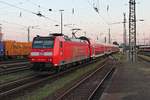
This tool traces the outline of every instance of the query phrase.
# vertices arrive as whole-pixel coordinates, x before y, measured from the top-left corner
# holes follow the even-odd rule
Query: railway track
[[[0,64],[7,64],[14,63],[23,62],[27,62],[27,59],[23,59],[19,60],[14,60],[4,61],[0,61]]]
[[[63,75],[70,72],[82,67],[95,62],[96,61],[92,61],[90,62],[89,62],[85,64],[79,65],[75,67],[71,67],[70,69],[62,71],[59,73],[51,73],[47,76],[37,76],[25,79],[19,80],[15,82],[8,83],[7,85],[2,85],[0,86],[2,91],[0,91],[0,97],[5,98],[7,98],[7,96],[12,95],[15,93],[17,93],[19,90],[19,93],[25,89],[30,89],[28,88],[44,82],[51,79],[51,80]],[[104,62],[107,60],[103,61]]]
[[[19,62],[9,63],[1,64],[0,67],[0,75],[4,75],[17,72],[20,71],[22,71],[30,69],[29,65],[30,67],[30,63],[26,61],[22,61],[24,62]]]
[[[138,55],[139,58],[148,62],[150,62],[150,57],[145,55]]]
[[[0,88],[6,85],[6,84],[10,84],[14,82],[18,82],[17,81],[25,79],[33,76],[37,74],[33,72],[34,73],[28,74],[26,75],[21,77],[10,80],[8,80],[1,82],[0,87]],[[9,76],[8,75],[8,77],[9,77]]]
[[[4,92],[5,91],[11,90],[12,87],[15,87],[15,84],[17,88],[17,85],[23,84],[29,81],[30,80],[35,78],[39,76],[35,74],[32,75],[28,76],[21,79],[20,79],[6,83],[4,83],[1,85],[0,86],[0,90]]]
[[[101,95],[99,94],[103,94],[98,92],[101,90],[99,89],[103,88],[103,84],[105,84],[104,81],[105,83],[105,79],[106,81],[108,77],[112,74],[113,74],[114,70],[115,72],[115,67],[113,68],[109,70],[111,71],[107,72],[107,73],[104,77],[96,87],[94,90],[88,98],[88,100],[96,100],[97,99],[98,100],[99,99]],[[104,89],[102,89],[102,90],[103,90]]]
[[[28,77],[23,79],[8,83],[9,84],[2,84],[4,85],[0,86],[1,92],[0,93],[0,97],[5,97],[12,94],[17,92],[20,91],[21,91],[26,88],[32,86],[41,82],[47,79],[48,78],[50,77],[48,77],[44,76],[46,77],[41,77],[37,75],[33,75],[35,76]]]
[[[115,67],[111,66],[107,67],[109,66],[106,64],[104,64],[104,65],[100,67],[96,70],[84,78],[82,79],[71,87],[66,91],[62,94],[58,96],[59,97],[55,99],[57,100],[96,100],[94,99],[93,99],[96,95],[97,92],[109,75],[114,71]]]
[[[27,70],[31,69],[30,68],[30,66],[28,65],[25,66],[17,65],[17,67],[14,67],[4,68],[0,70],[0,75],[4,75],[17,72]],[[18,66],[19,66],[19,67],[18,68]]]
[[[27,62],[22,62],[10,63],[4,64],[0,64],[0,69],[4,69],[14,67],[18,65],[26,65],[30,63],[26,61]]]

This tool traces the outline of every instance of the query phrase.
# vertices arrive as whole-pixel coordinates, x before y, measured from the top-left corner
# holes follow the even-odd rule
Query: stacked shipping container
[[[24,56],[28,56],[30,52],[32,43],[30,42],[31,43],[25,42],[18,42],[10,40],[6,40],[8,41],[4,41],[0,43],[0,49],[3,50],[3,55],[1,54],[0,56],[3,57],[1,56],[5,57],[3,56],[7,57],[11,57]]]

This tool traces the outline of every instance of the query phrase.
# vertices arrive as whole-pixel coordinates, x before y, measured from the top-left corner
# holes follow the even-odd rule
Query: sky
[[[63,9],[63,23],[68,26],[64,26],[63,31],[65,35],[71,36],[71,29],[74,28],[79,28],[82,30],[77,33],[77,36],[85,35],[90,38],[94,40],[98,37],[98,41],[103,42],[104,42],[104,37],[108,37],[108,30],[110,27],[111,31],[111,39],[112,41],[116,41],[120,43],[122,43],[123,37],[123,24],[116,24],[108,25],[109,23],[122,22],[123,20],[123,12],[125,12],[127,16],[127,20],[128,20],[129,6],[128,2],[130,1],[128,0],[0,0],[0,22],[2,29],[3,34],[4,32],[3,39],[4,40],[5,40],[27,41],[27,30],[30,26],[30,30],[31,41],[33,37],[37,35],[46,36],[50,33],[55,33],[59,32],[60,34],[60,26],[56,26],[56,25],[60,25],[60,12],[59,10]],[[141,44],[150,44],[150,34],[149,30],[150,24],[150,14],[148,11],[150,8],[149,3],[150,5],[150,0],[136,0],[137,4],[136,8],[137,18],[138,19],[144,19],[144,22],[137,22],[137,42]],[[47,18],[36,16],[38,15],[32,14],[34,13],[38,13],[39,11]],[[99,10],[99,14],[92,8],[96,6]],[[127,24],[127,34],[128,32],[128,22]],[[72,13],[72,9],[74,9],[74,13]],[[50,12],[49,9],[53,9]],[[107,9],[108,7],[109,5],[109,9]],[[35,28],[31,28],[33,26]]]

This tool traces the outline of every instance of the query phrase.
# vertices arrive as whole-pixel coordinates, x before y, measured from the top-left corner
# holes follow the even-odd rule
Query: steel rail
[[[0,71],[0,75],[4,75],[17,72],[20,71],[29,70],[30,68],[30,66],[22,66],[18,67],[14,67],[6,69],[4,69]]]
[[[107,78],[115,69],[115,67],[112,67],[110,70],[104,77],[94,90],[88,98],[88,100],[92,100],[92,99],[95,95],[98,90],[103,84]]]
[[[5,68],[9,68],[13,66],[18,65],[29,64],[29,62],[18,62],[16,63],[3,64],[0,64],[0,68],[7,69]]]
[[[30,79],[32,79],[38,76],[39,75],[33,74],[31,75],[30,75],[26,77],[13,81],[6,83],[2,83],[4,84],[0,85],[0,90],[3,90],[1,89],[6,88],[13,85],[26,81]]]
[[[0,64],[5,64],[14,63],[23,62],[27,62],[29,60],[25,59],[21,59],[23,60],[14,60],[4,61],[0,61]]]
[[[35,81],[36,80],[29,82],[31,83],[24,84],[20,86],[18,86],[7,91],[3,91],[5,92],[2,91],[0,94],[0,97],[4,97],[14,93],[22,90],[29,87],[33,86],[37,84],[39,84],[47,80],[51,79],[56,78],[63,75],[67,73],[75,70],[79,68],[83,68],[81,67],[91,64],[95,62],[95,60],[93,61],[91,61],[87,63],[80,65],[79,65],[75,67],[73,67],[69,69],[56,74],[54,73],[50,74],[50,76],[42,78],[43,79],[38,79]],[[106,62],[104,61],[106,60],[102,61],[102,62]]]
[[[139,58],[147,62],[150,62],[150,57],[149,56],[143,57],[140,55],[138,55]],[[144,56],[145,56],[145,55],[144,54]],[[147,58],[146,59],[146,57],[147,57]]]
[[[103,65],[90,74],[83,79],[79,81],[79,82],[69,89],[56,99],[57,100],[62,100],[63,96],[64,97],[69,93],[75,89],[85,81],[90,78],[94,75],[95,75],[95,73],[102,69],[102,67],[103,69],[106,63],[103,64]]]

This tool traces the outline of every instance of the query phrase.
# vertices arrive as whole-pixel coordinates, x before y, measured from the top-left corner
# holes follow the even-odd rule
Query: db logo
[[[43,52],[39,52],[39,55],[44,55],[44,53]]]

